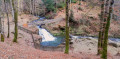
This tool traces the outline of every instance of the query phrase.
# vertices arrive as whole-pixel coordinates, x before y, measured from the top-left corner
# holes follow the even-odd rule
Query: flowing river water
[[[40,26],[37,26],[39,30],[39,35],[42,36],[42,42],[40,44],[43,46],[52,46],[56,47],[61,44],[61,43],[65,41],[64,38],[65,37],[55,37],[48,31]],[[92,37],[84,36],[76,36],[70,35],[71,38],[79,39],[86,38],[90,38],[93,39],[91,38],[98,39],[96,37]],[[109,38],[109,40],[116,42],[120,42],[120,39],[118,38]],[[35,20],[35,22],[38,21],[45,19],[43,18],[45,17],[41,18],[37,20]]]

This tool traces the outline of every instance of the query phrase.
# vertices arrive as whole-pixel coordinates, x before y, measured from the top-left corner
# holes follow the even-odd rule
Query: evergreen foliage
[[[57,8],[64,8],[65,4],[62,2],[57,4]]]
[[[76,3],[78,1],[76,0],[71,0],[72,3]]]
[[[54,0],[42,0],[44,3],[46,7],[46,9],[49,13],[51,11],[55,12],[56,10],[55,6],[53,5],[55,5]]]

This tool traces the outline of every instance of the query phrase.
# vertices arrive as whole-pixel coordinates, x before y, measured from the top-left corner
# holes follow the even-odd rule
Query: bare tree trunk
[[[55,0],[55,7],[57,11],[57,0]]]
[[[12,1],[10,0],[10,2],[12,10],[12,19],[14,22],[14,12],[12,4]]]
[[[30,14],[32,14],[32,1],[30,0]]]
[[[33,0],[33,4],[34,14],[35,16],[35,0]]]
[[[72,10],[71,0],[70,1],[70,10]]]
[[[1,38],[3,41],[5,36],[4,33],[4,19],[5,21],[4,16],[4,11],[3,14],[3,23],[2,27],[3,25],[2,30]]]
[[[65,53],[68,54],[69,52],[69,0],[66,0],[66,42]]]
[[[103,50],[102,57],[103,59],[107,59],[107,48],[108,40],[108,36],[110,24],[111,17],[112,13],[113,7],[112,7],[114,3],[114,0],[111,0],[110,3],[109,7],[109,11],[107,19],[107,23],[105,29],[104,41]]]
[[[81,5],[81,0],[79,0],[79,5]]]
[[[1,12],[0,15],[0,28],[1,38],[1,42],[4,42],[4,38],[3,34],[2,30],[3,32],[2,27],[2,23],[1,16]]]
[[[10,27],[9,20],[8,9],[6,1],[4,0],[5,10],[7,17],[8,23],[7,21],[8,27],[8,33],[7,38],[9,38],[10,34]]]
[[[14,2],[14,0],[12,0],[12,4],[14,12],[14,18],[15,26],[15,30],[13,42],[17,42],[18,33],[18,29],[17,27],[18,23],[17,25],[18,21],[18,10],[17,9],[19,8],[15,7]],[[17,3],[16,5],[18,6]],[[17,1],[19,0],[15,0]]]
[[[98,53],[96,54],[100,55],[102,52],[102,42],[104,38],[103,37],[104,33],[103,35],[103,28],[104,30],[103,26],[104,16],[104,10],[105,4],[104,6],[105,2],[104,0],[101,0],[101,9],[100,22],[100,28],[98,41]]]
[[[31,0],[32,9],[32,13],[34,16],[34,0]]]

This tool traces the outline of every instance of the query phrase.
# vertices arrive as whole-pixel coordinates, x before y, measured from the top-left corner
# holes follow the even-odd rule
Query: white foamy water
[[[39,35],[42,36],[42,42],[55,41],[56,38],[45,29],[43,28],[39,28]]]

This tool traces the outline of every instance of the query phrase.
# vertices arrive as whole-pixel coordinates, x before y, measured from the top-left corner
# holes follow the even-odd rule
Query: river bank
[[[77,51],[83,52],[92,53],[96,54],[97,52],[97,46],[98,40],[94,38],[83,38],[79,39],[76,39],[72,40],[73,44],[72,46],[74,47],[74,52],[79,52]],[[108,53],[112,54],[110,55],[115,55],[120,52],[120,43],[118,42],[116,42],[109,40],[108,47]]]
[[[59,48],[61,49],[62,48],[63,50],[59,50],[58,48],[58,50],[54,48],[54,51],[49,49],[47,51],[47,47],[45,50],[41,49],[35,49],[38,48],[34,46],[33,40],[31,34],[28,34],[28,33],[21,30],[18,30],[19,34],[18,35],[18,43],[14,43],[12,42],[14,35],[13,36],[14,28],[14,24],[11,24],[10,23],[11,27],[10,29],[11,33],[10,38],[8,38],[5,36],[5,42],[0,42],[0,58],[5,59],[34,59],[32,58],[41,59],[50,59],[48,58],[55,59],[87,59],[85,58],[89,59],[87,58],[92,59],[101,59],[99,58],[101,57],[96,55],[97,50],[96,52],[97,48],[97,42],[93,41],[95,40],[83,39],[73,39],[73,45],[70,46],[70,51],[69,55],[64,54],[64,50],[65,45],[61,45],[63,46]],[[33,16],[31,15],[22,15],[19,20],[19,25],[20,25],[26,28],[27,27],[22,25],[25,24],[30,21],[31,21],[33,20],[29,19],[34,17],[36,20],[37,18]],[[117,48],[113,47],[108,48],[112,50],[109,51],[110,53],[108,57],[110,59],[114,58],[115,59],[119,59],[119,56],[115,56],[115,55],[117,52]],[[35,31],[37,31],[37,28],[34,26],[28,25],[27,28],[28,29]],[[6,36],[7,34],[7,24],[5,24],[6,28],[5,26],[6,31],[5,29],[5,34]],[[38,39],[39,36],[37,35],[34,36],[33,34],[34,38],[37,39]],[[40,48],[40,44],[38,40],[36,43]],[[111,54],[113,49],[114,53],[113,55]],[[10,19],[10,22],[12,23],[12,19]],[[7,23],[7,21],[4,22]],[[26,20],[28,21],[23,21]],[[26,18],[27,16],[28,18]]]
[[[37,49],[35,48],[31,34],[28,33],[18,29],[18,41],[17,43],[13,43],[14,33],[13,35],[14,31],[14,24],[12,20],[12,18],[10,18],[10,27],[11,25],[10,30],[10,38],[7,38],[7,21],[6,21],[5,22],[5,29],[4,27],[5,31],[4,29],[5,33],[5,40],[4,42],[0,42],[0,59],[51,59],[49,58],[54,59],[78,59],[89,58],[93,59],[93,58],[97,59],[100,57],[93,54],[90,55],[85,53],[83,54],[71,53],[70,51],[70,54],[66,55],[68,54],[64,54],[64,49],[62,52],[58,51],[46,51],[41,49]],[[33,20],[34,19],[38,19],[34,16],[30,15],[24,15],[26,14],[19,16],[19,20],[18,25],[21,26],[22,26],[30,30],[37,31],[35,26],[27,25],[29,26],[23,26],[23,24],[27,24],[26,23]],[[35,34],[34,38],[38,39],[38,36]],[[36,43],[40,46],[40,43]],[[87,55],[89,57],[84,57]],[[6,19],[5,17],[5,21]],[[33,19],[30,19],[31,18]]]

